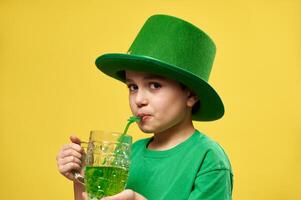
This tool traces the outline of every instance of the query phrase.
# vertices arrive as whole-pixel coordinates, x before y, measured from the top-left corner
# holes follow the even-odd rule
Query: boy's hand
[[[102,198],[101,200],[146,200],[146,198],[145,198],[141,195],[137,193],[132,190],[128,189],[125,190],[120,193],[116,194],[117,195]],[[88,200],[88,197],[86,192],[83,193],[83,198],[84,200]]]
[[[73,174],[75,170],[76,171],[80,172],[82,175],[82,171],[83,165],[82,160],[84,151],[82,147],[80,146],[81,140],[75,136],[70,136],[71,143],[63,146],[56,157],[58,169],[61,174],[70,180],[74,181],[75,179]]]
[[[145,200],[147,199],[138,193],[133,191],[134,190],[127,189],[123,191],[122,192],[115,195],[103,198],[101,199],[104,200]]]

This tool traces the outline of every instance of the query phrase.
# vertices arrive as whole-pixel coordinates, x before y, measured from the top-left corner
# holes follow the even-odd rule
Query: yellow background
[[[120,83],[107,77],[97,70],[94,63],[96,57],[106,52],[126,52],[145,20],[152,14],[161,13],[174,15],[189,21],[205,30],[217,43],[217,55],[211,75],[210,82],[219,93],[225,103],[226,113],[223,119],[213,122],[196,122],[195,126],[220,143],[226,150],[232,162],[235,176],[234,200],[292,200],[301,199],[300,185],[301,181],[300,167],[301,161],[301,96],[300,92],[301,80],[301,2],[297,0],[282,0],[240,1],[236,0],[178,1],[107,1],[97,0],[81,1],[77,0],[69,1],[0,0],[0,160],[0,199],[72,199],[72,183],[64,179],[57,171],[55,158],[61,146],[68,142],[69,135],[75,134],[86,140],[90,129],[123,130],[127,118],[131,115],[127,99],[127,88]],[[129,129],[135,139],[148,136],[141,133],[135,125]]]

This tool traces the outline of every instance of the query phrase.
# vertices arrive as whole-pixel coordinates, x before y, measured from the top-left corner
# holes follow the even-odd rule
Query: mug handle
[[[71,172],[73,173],[75,180],[79,183],[80,183],[85,186],[84,180],[84,176],[82,176],[79,172],[75,171]],[[81,143],[82,148],[87,149],[88,145],[88,142],[81,142]],[[85,145],[82,146],[82,144],[83,144]]]
[[[73,172],[74,177],[77,182],[85,186],[84,179],[84,175],[83,177],[80,173],[76,172]]]

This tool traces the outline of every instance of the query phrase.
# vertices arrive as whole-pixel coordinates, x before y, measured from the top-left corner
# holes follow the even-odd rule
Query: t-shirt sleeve
[[[226,156],[223,152],[217,151],[209,151],[206,156],[196,177],[193,188],[188,200],[232,200],[233,176],[230,164]]]
[[[232,190],[232,176],[231,172],[227,169],[222,169],[224,170],[216,170],[207,172],[203,174],[198,175],[198,176],[195,182],[194,188],[190,195],[188,200],[231,200],[232,198],[232,194],[231,196]]]

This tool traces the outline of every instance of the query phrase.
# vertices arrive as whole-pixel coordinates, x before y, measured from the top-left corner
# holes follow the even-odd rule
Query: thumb
[[[76,136],[70,136],[70,138],[69,138],[72,143],[75,143],[80,145],[81,144],[81,140]]]
[[[133,190],[127,189],[115,195],[102,198],[101,200],[129,200],[136,199],[135,196],[136,198],[136,194]]]
[[[88,200],[88,196],[86,192],[83,192],[82,194],[83,200]]]

